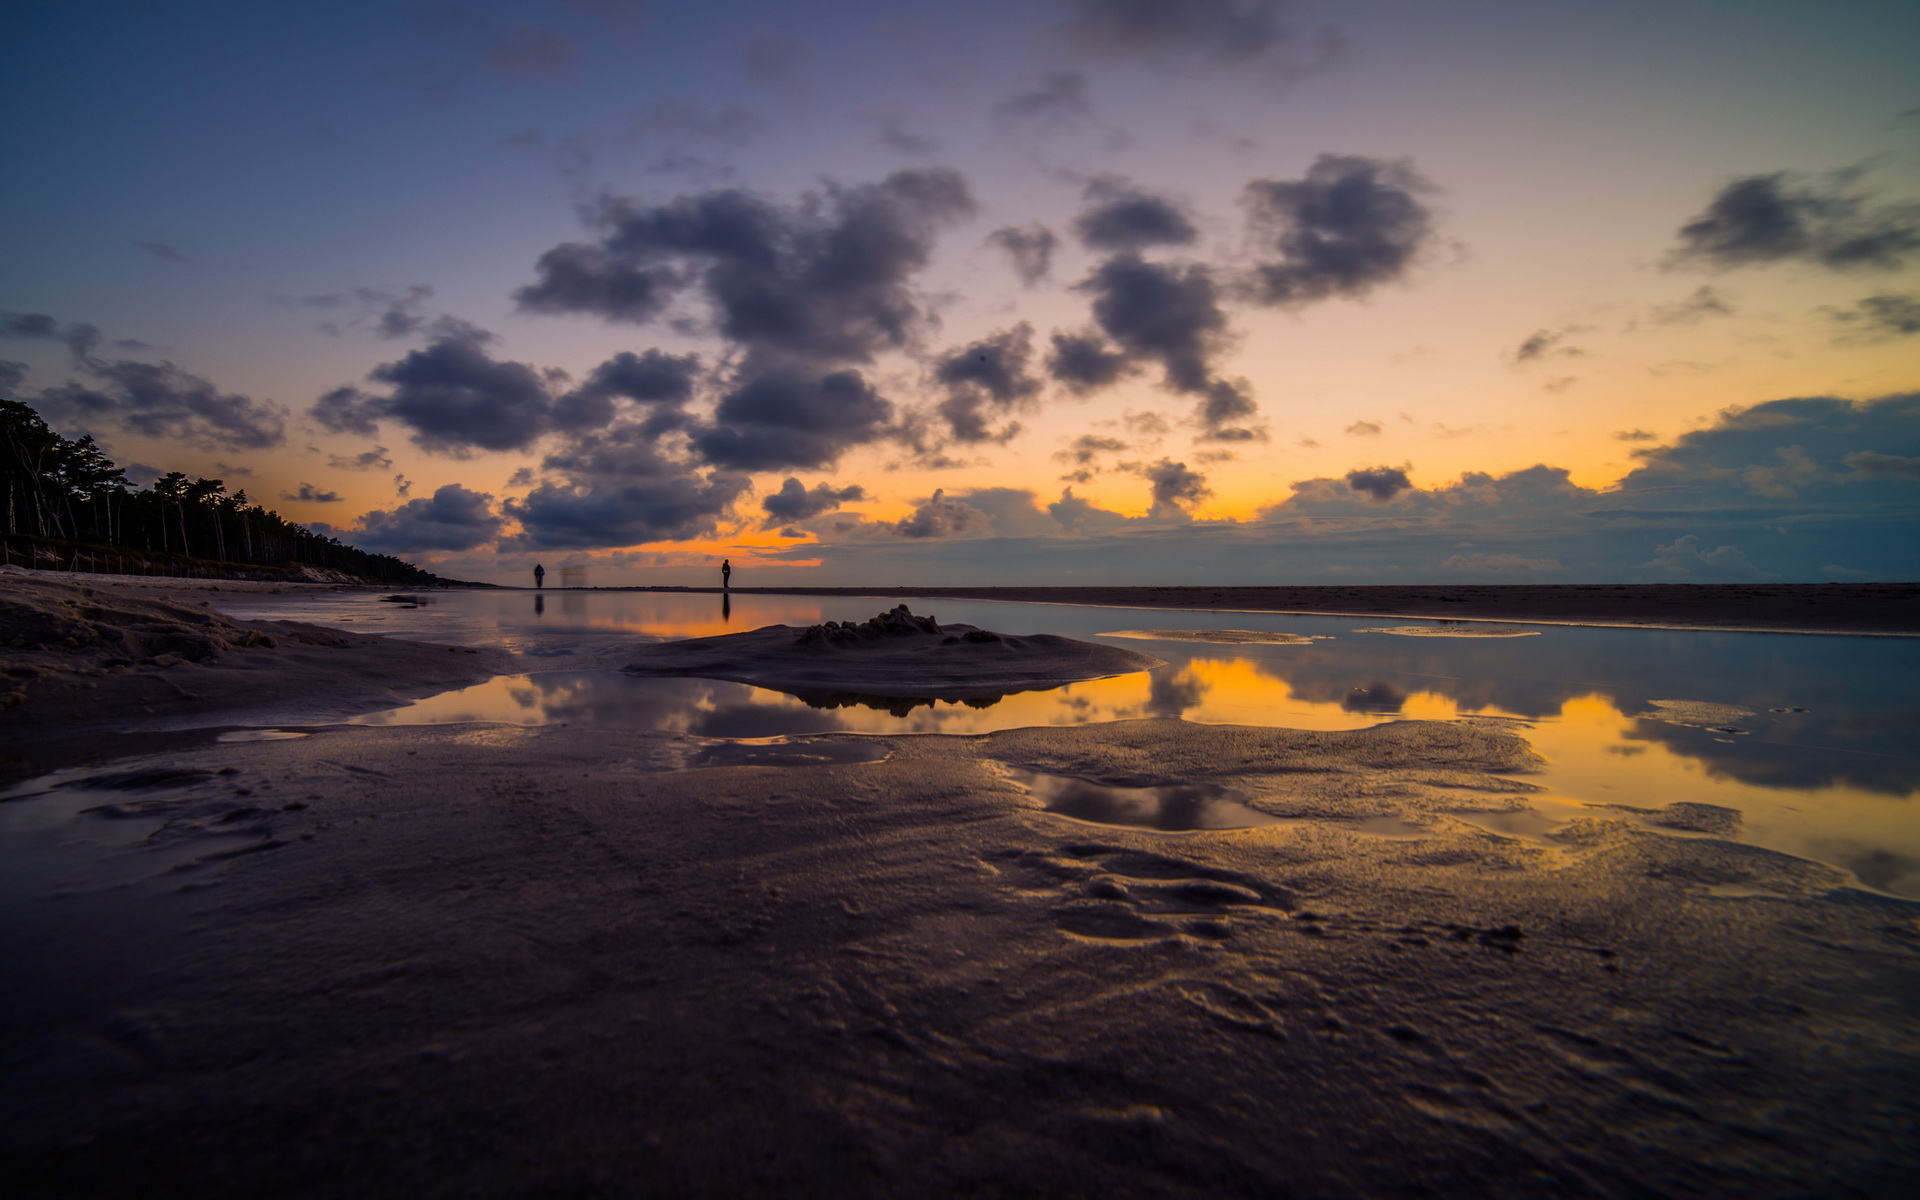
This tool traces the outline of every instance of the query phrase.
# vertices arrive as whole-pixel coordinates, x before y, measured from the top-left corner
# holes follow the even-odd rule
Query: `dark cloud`
[[[522,539],[530,546],[562,548],[614,547],[708,535],[750,485],[744,475],[704,470],[665,453],[644,419],[618,423],[601,432],[576,434],[543,460],[542,470],[559,477],[542,482],[520,500],[508,500],[503,508],[523,525]]]
[[[1150,262],[1125,252],[1106,259],[1080,287],[1093,295],[1092,313],[1096,322],[1129,360],[1153,362],[1162,366],[1166,388],[1202,397],[1197,416],[1212,436],[1234,439],[1251,438],[1257,434],[1227,424],[1250,416],[1257,410],[1244,382],[1216,378],[1211,361],[1228,346],[1227,322],[1211,270],[1198,264],[1174,265]],[[1056,337],[1055,376],[1061,378],[1060,342]]]
[[[624,399],[649,408],[645,421],[651,436],[688,425],[690,418],[683,407],[691,400],[703,369],[698,355],[671,355],[654,348],[639,355],[623,351],[596,367],[579,387],[561,397],[553,404],[553,425],[560,430],[573,431],[604,428],[615,418],[617,400]]]
[[[1678,230],[1679,246],[1670,256],[1670,263],[1720,269],[1785,262],[1803,262],[1837,270],[1890,270],[1920,255],[1920,204],[1909,202],[1881,203],[1860,185],[1859,172],[1841,172],[1815,180],[1789,171],[1734,179],[1715,194],[1704,211]]]
[[[711,145],[729,149],[741,148],[765,133],[768,127],[766,120],[749,110],[733,105],[711,111],[702,103],[679,98],[666,98],[656,102],[636,115],[628,127],[628,137],[665,139],[678,146]]]
[[[1270,304],[1297,305],[1335,297],[1360,298],[1378,286],[1403,278],[1433,239],[1433,214],[1421,198],[1436,189],[1407,163],[1349,155],[1321,154],[1299,181],[1257,180],[1247,185],[1245,195],[1253,230],[1263,254],[1277,252],[1276,258],[1255,265],[1251,291],[1259,301]]]
[[[319,327],[335,336],[346,330],[369,329],[382,338],[399,339],[413,336],[423,331],[448,332],[473,328],[450,318],[432,318],[423,310],[434,295],[433,286],[416,283],[403,289],[363,286],[340,292],[311,295],[287,302],[327,312],[342,313],[342,319],[329,318]]]
[[[911,132],[892,120],[883,121],[875,141],[883,147],[897,154],[914,157],[925,157],[938,153],[940,146],[939,141],[932,137]]]
[[[342,531],[342,539],[364,550],[394,553],[470,550],[498,537],[503,521],[493,510],[493,496],[470,490],[458,483],[440,487],[431,498],[413,499],[391,510],[373,510],[360,518],[360,530]]]
[[[1903,337],[1920,333],[1920,295],[1883,293],[1862,298],[1852,310],[1828,310],[1835,320],[1858,328],[1870,338]]]
[[[1050,275],[1052,256],[1058,244],[1058,238],[1052,231],[1036,222],[1023,227],[1003,227],[989,235],[987,241],[1006,252],[1016,272],[1026,286],[1032,287]]]
[[[1119,178],[1102,178],[1088,185],[1085,197],[1089,206],[1075,222],[1075,232],[1088,247],[1104,251],[1134,251],[1162,245],[1189,245],[1197,239],[1198,232],[1187,216],[1172,201],[1150,194]]]
[[[329,455],[329,465],[337,469],[355,470],[390,469],[393,464],[386,447],[376,446],[369,450],[353,456]]]
[[[185,262],[187,257],[179,250],[166,242],[156,240],[141,240],[133,243],[136,249],[155,257],[174,262]]]
[[[865,491],[859,484],[837,489],[826,483],[817,484],[811,489],[804,487],[797,478],[789,476],[783,482],[779,491],[761,498],[761,506],[769,514],[763,523],[763,529],[805,520],[836,509],[844,502],[865,499]]]
[[[1165,67],[1193,69],[1244,68],[1283,83],[1336,61],[1341,52],[1341,42],[1330,30],[1304,36],[1284,22],[1282,0],[1060,0],[1068,11],[1066,19],[1048,32],[1071,51],[1096,59],[1142,61]]]
[[[104,421],[145,437],[170,439],[199,447],[257,451],[284,443],[284,413],[279,407],[238,394],[220,392],[214,384],[166,362],[156,364],[126,360],[107,361],[88,358],[81,368],[96,381],[94,387],[72,382],[43,390],[34,405],[45,414],[83,423]]]
[[[1349,471],[1345,477],[1346,485],[1352,492],[1366,496],[1372,503],[1385,504],[1412,488],[1413,484],[1403,468],[1380,466],[1371,468],[1357,468]]]
[[[0,311],[0,339],[53,340],[65,343],[76,361],[84,364],[103,339],[101,332],[93,325],[82,323],[63,323],[48,315],[38,313],[24,314]]]
[[[1869,451],[1861,451],[1846,456],[1843,460],[1844,464],[1862,477],[1871,478],[1897,479],[1920,483],[1920,456],[1906,456]]]
[[[1558,331],[1540,330],[1528,336],[1514,351],[1513,359],[1516,365],[1546,359],[1550,357],[1582,357],[1586,352],[1579,347],[1565,344],[1565,339],[1573,333],[1579,331],[1579,327],[1569,327]]]
[[[716,423],[693,434],[693,446],[708,461],[721,467],[748,471],[785,468],[821,468],[829,465],[848,447],[873,441],[887,433],[894,406],[874,391],[858,371],[846,370],[819,375],[808,372],[771,370],[752,376],[722,399],[715,413]]]
[[[1618,431],[1613,434],[1614,439],[1626,442],[1652,442],[1658,440],[1658,436],[1652,432],[1640,429]]]
[[[709,303],[720,335],[755,355],[773,355],[817,361],[867,362],[879,351],[906,346],[924,319],[908,281],[928,262],[938,228],[971,213],[973,205],[964,178],[949,169],[901,171],[876,184],[834,189],[785,208],[745,191],[725,190],[681,197],[651,208],[628,201],[610,202],[599,215],[600,241],[564,244],[545,253],[538,264],[539,281],[515,293],[521,308],[531,311],[583,313],[636,324],[655,319],[683,289],[694,289]]]
[[[970,443],[1009,439],[1020,428],[1016,423],[996,432],[988,427],[991,420],[1032,408],[1042,388],[1042,381],[1029,369],[1033,353],[1031,326],[1026,322],[955,350],[935,361],[933,376],[947,393],[936,409],[955,439]]]
[[[1085,434],[1078,437],[1065,449],[1055,452],[1054,458],[1075,468],[1061,479],[1082,483],[1090,481],[1100,470],[1096,465],[1101,455],[1125,452],[1132,447],[1120,439],[1090,434]]]
[[[1091,108],[1086,93],[1087,81],[1084,75],[1073,71],[1061,71],[1048,74],[1036,87],[1010,96],[996,104],[992,113],[1001,126],[1010,126],[1028,122],[1050,123],[1089,115]]]
[[[375,419],[393,419],[408,427],[416,444],[430,452],[459,455],[475,450],[524,450],[552,427],[552,399],[543,374],[527,364],[493,359],[476,339],[447,336],[392,362],[376,367],[368,378],[393,387],[388,397],[354,396],[338,400],[345,388],[321,398],[311,411],[314,418],[330,428],[364,433]]]
[[[990,532],[990,522],[984,513],[964,502],[946,498],[943,491],[937,489],[931,497],[892,528],[900,537],[915,539],[944,539],[958,537],[968,533],[980,534]]]
[[[1151,486],[1151,512],[1158,517],[1184,517],[1196,506],[1213,495],[1204,475],[1191,469],[1184,463],[1162,458],[1158,462],[1141,466],[1138,470]]]
[[[29,368],[27,364],[13,360],[0,360],[0,390],[12,391],[20,386],[29,375]]]
[[[1045,366],[1050,377],[1075,393],[1086,394],[1108,387],[1134,370],[1128,358],[1095,332],[1071,334],[1056,333],[1051,336],[1052,346]]]
[[[344,499],[338,493],[320,489],[308,482],[301,482],[295,492],[281,492],[282,500],[321,503],[339,503]]]
[[[1635,452],[1641,464],[1621,480],[1604,505],[1610,513],[1650,509],[1711,508],[1723,511],[1754,507],[1757,501],[1791,501],[1813,512],[1825,505],[1854,508],[1872,501],[1874,488],[1899,488],[1899,495],[1884,495],[1887,503],[1911,503],[1911,497],[1894,477],[1861,470],[1853,460],[1863,453],[1908,457],[1920,456],[1920,392],[1866,401],[1817,398],[1786,399],[1722,411],[1713,426],[1684,434],[1672,444]]]
[[[1753,564],[1745,552],[1733,545],[1722,545],[1709,550],[1703,549],[1701,539],[1693,533],[1678,537],[1673,544],[1656,546],[1653,560],[1640,564],[1643,569],[1657,576],[1678,579],[1755,579],[1776,578]]]

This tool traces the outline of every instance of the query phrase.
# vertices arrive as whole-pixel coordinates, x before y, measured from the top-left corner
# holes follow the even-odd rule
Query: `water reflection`
[[[1147,648],[1169,664],[1153,672],[1012,695],[984,707],[944,702],[875,703],[872,697],[793,696],[714,681],[627,678],[615,672],[549,672],[497,681],[369,720],[562,721],[675,730],[722,738],[797,736],[836,731],[875,734],[954,733],[1152,717],[1323,730],[1352,729],[1392,719],[1512,718],[1546,759],[1544,804],[1717,804],[1744,812],[1742,839],[1829,862],[1884,890],[1920,894],[1920,827],[1912,807],[1920,785],[1920,712],[1909,680],[1920,671],[1920,639],[1839,638],[1557,627],[1519,638],[1421,638],[1362,632],[1362,619],[1249,613],[1155,612],[941,600],[913,602],[914,611],[1011,633],[1051,632],[1090,640],[1134,624],[1146,631],[1264,630],[1293,636],[1275,642],[1156,639]],[[524,592],[436,593],[432,609],[381,603],[368,596],[237,597],[226,606],[238,616],[307,620],[430,640],[507,645],[534,655],[561,654],[597,637],[617,664],[624,639],[703,636],[732,629],[863,619],[898,601],[866,597],[723,596],[716,614],[711,593],[564,593],[561,613],[529,614]],[[1642,717],[1658,700],[1745,709],[1738,736]]]
[[[1008,768],[1009,776],[1041,801],[1048,811],[1078,820],[1102,824],[1144,827],[1168,832],[1246,828],[1284,823],[1281,819],[1254,810],[1230,789],[1210,783],[1151,787],[1119,787],[1058,775]]]

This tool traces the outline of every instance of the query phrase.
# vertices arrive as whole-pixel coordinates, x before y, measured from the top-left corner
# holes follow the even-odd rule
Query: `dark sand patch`
[[[1006,635],[963,624],[940,625],[932,617],[916,617],[903,605],[865,622],[828,623],[802,629],[779,624],[747,632],[642,646],[625,669],[636,674],[687,676],[733,681],[821,698],[823,703],[885,703],[884,698],[958,700],[990,697],[1152,669],[1163,661],[1124,649],[1046,634]]]
[[[1120,630],[1105,632],[1098,636],[1156,640],[1220,644],[1255,644],[1304,645],[1326,638],[1265,631],[1233,630]]]

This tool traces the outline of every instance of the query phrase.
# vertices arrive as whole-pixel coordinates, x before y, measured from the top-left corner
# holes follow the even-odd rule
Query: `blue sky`
[[[66,433],[93,432],[120,462],[220,477],[295,518],[464,577],[516,580],[536,561],[589,565],[595,582],[703,582],[721,555],[764,583],[1507,581],[1917,578],[1920,418],[1920,188],[1920,10],[1897,3],[1611,4],[1093,0],[775,5],[524,0],[515,4],[20,4],[0,55],[10,181],[0,204],[0,382]]]

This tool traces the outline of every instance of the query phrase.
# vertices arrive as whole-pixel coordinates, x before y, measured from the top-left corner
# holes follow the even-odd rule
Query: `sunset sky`
[[[137,483],[170,468],[218,478],[295,520],[457,578],[522,583],[533,566],[585,566],[591,584],[710,583],[729,556],[739,584],[1596,582],[1920,579],[1920,7],[1909,1],[1575,4],[1473,0],[1022,0],[692,4],[663,0],[277,4],[21,2],[0,45],[8,186],[0,190],[0,394],[30,402],[63,434],[93,433]]]

